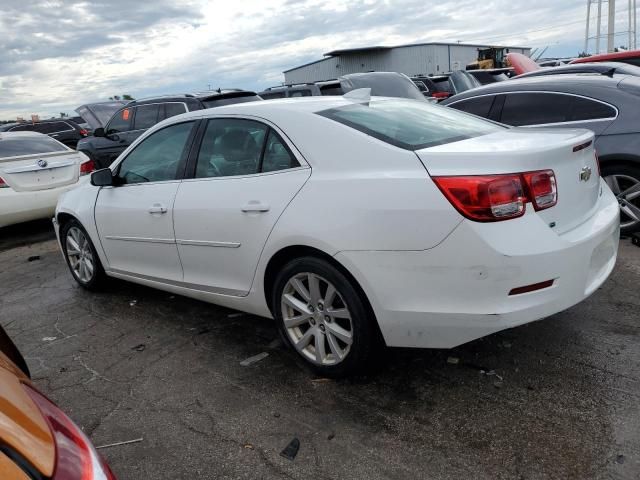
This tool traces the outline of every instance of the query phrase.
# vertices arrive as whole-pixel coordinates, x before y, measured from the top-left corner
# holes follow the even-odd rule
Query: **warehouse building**
[[[302,83],[333,79],[345,74],[374,71],[392,71],[404,73],[410,76],[419,75],[430,75],[464,69],[466,65],[477,59],[479,49],[487,48],[491,46],[453,43],[419,43],[391,47],[381,46],[336,50],[326,53],[325,58],[284,71],[285,84]],[[531,48],[521,47],[505,47],[490,45],[499,48],[504,48],[511,52],[529,55]]]

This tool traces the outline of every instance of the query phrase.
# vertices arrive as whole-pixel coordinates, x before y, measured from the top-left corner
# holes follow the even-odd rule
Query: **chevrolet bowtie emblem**
[[[582,181],[586,182],[590,179],[592,172],[591,168],[587,166],[586,166],[581,169],[579,177],[580,181]]]

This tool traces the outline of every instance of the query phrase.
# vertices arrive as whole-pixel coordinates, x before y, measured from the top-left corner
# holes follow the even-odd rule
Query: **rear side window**
[[[452,108],[485,118],[489,118],[489,114],[495,98],[495,96],[490,95],[484,96],[472,98],[460,101],[450,105],[448,105]]]
[[[64,145],[46,136],[41,137],[37,135],[19,138],[8,138],[0,133],[0,158],[27,155],[48,153],[68,150]]]
[[[24,124],[26,125],[20,125],[12,128],[8,130],[14,132],[21,131],[34,131],[36,127],[32,124]]]
[[[505,101],[502,112],[501,122],[513,126],[523,126],[565,122],[570,120],[570,113],[573,101],[573,96],[561,94],[540,92],[529,92],[527,93],[511,93],[506,95]]]
[[[609,105],[590,99],[579,97],[574,97],[571,119],[574,121],[601,119],[612,118],[616,116],[616,110]]]
[[[169,118],[186,112],[186,106],[182,103],[171,102],[164,105],[165,111],[165,118]]]
[[[320,115],[348,126],[390,144],[409,150],[416,150],[442,144],[450,143],[496,132],[506,128],[481,119],[472,117],[448,108],[409,100],[386,100],[350,105],[318,112]]]
[[[147,129],[154,125],[158,122],[158,115],[161,104],[153,104],[151,105],[143,105],[136,107],[136,113],[134,121],[134,130]]]
[[[277,133],[270,129],[263,155],[261,172],[272,172],[300,166],[299,162],[295,158],[291,153]]]
[[[279,91],[281,92],[275,92],[263,93],[260,95],[264,100],[279,98],[284,98],[285,96],[285,92],[283,91]]]
[[[289,97],[301,97],[312,96],[312,94],[310,90],[306,89],[301,89],[303,90],[291,90],[289,93]]]

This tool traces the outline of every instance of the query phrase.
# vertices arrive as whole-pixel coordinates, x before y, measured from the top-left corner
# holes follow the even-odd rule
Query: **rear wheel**
[[[628,234],[640,230],[640,168],[628,165],[617,165],[619,166],[604,167],[602,173],[604,179],[616,197],[620,205],[620,219],[621,233]]]
[[[77,283],[86,289],[93,290],[97,289],[105,279],[105,274],[94,246],[89,236],[77,220],[71,220],[63,225],[60,235],[63,250],[67,263],[72,274]]]
[[[284,339],[312,369],[322,376],[340,377],[364,372],[378,346],[377,327],[364,299],[352,281],[345,274],[325,260],[313,257],[304,257],[290,261],[285,265],[276,278],[272,306],[272,310]]]

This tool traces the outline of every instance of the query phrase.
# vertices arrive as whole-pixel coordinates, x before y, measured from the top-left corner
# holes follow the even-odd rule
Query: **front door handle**
[[[242,212],[248,213],[249,212],[267,212],[270,210],[270,206],[259,201],[258,201],[252,200],[254,201],[249,201],[247,204],[242,207]]]
[[[167,208],[164,206],[160,204],[155,204],[149,208],[148,211],[151,214],[163,214],[167,213]]]

